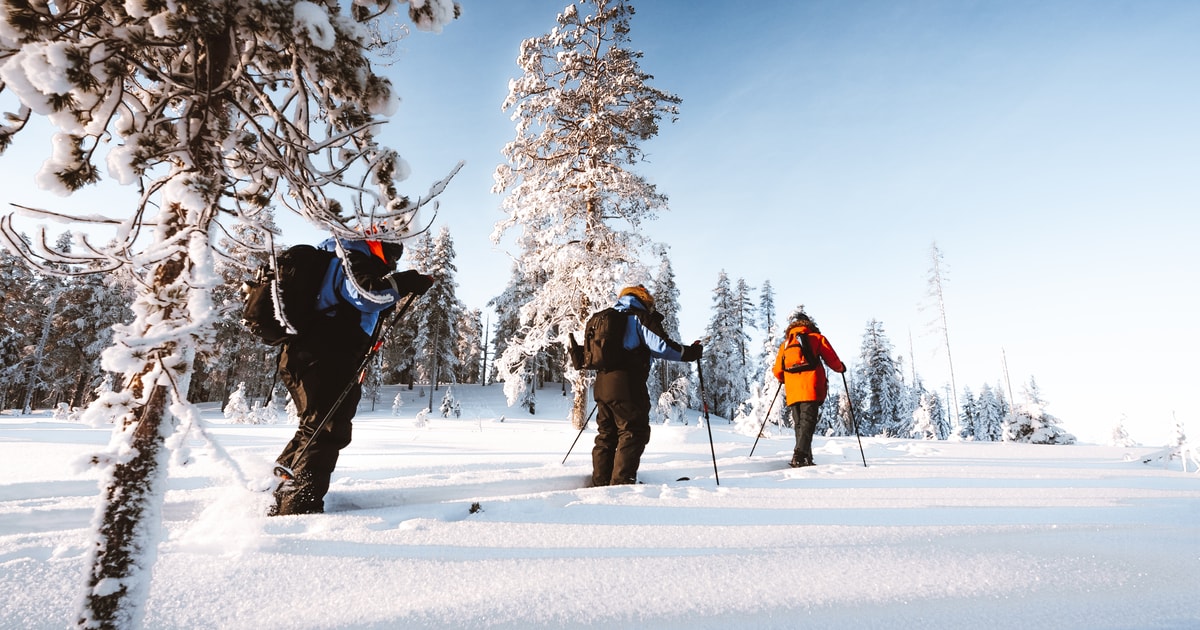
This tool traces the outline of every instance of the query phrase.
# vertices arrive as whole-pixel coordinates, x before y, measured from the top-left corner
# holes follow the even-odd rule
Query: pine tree
[[[996,396],[996,391],[989,385],[985,383],[981,388],[976,404],[978,419],[977,429],[975,435],[976,439],[983,441],[1001,441],[1003,437],[1003,420],[1007,413],[1006,406],[1001,399]]]
[[[979,431],[979,415],[978,404],[969,387],[964,387],[961,403],[960,424],[956,431],[956,435],[959,439],[968,440],[973,440]]]
[[[635,10],[629,0],[583,0],[564,9],[550,33],[523,41],[517,61],[524,75],[513,81],[503,107],[517,120],[516,138],[502,149],[507,161],[496,168],[494,192],[507,194],[502,206],[509,215],[497,224],[492,238],[498,243],[505,233],[515,229],[521,275],[534,280],[530,301],[521,304],[519,328],[495,362],[510,404],[514,404],[532,382],[524,376],[549,346],[563,347],[568,331],[581,330],[590,314],[612,304],[614,287],[645,282],[648,275],[641,261],[645,240],[639,230],[668,201],[648,180],[629,169],[644,158],[639,145],[657,135],[661,118],[677,114],[678,97],[648,85],[651,77],[639,68],[641,53],[630,49],[630,23]],[[571,415],[574,426],[582,426],[586,414],[586,376],[566,367],[574,396]],[[580,7],[594,10],[585,16]]]
[[[1131,438],[1125,428],[1126,417],[1123,413],[1112,429],[1110,440],[1110,445],[1121,447],[1132,447],[1137,445],[1137,442]]]
[[[0,14],[0,77],[20,106],[0,128],[0,150],[6,149],[32,116],[44,117],[57,128],[53,151],[36,180],[42,186],[67,195],[99,180],[101,160],[118,184],[137,185],[140,194],[128,217],[88,218],[79,222],[121,225],[120,238],[109,246],[92,246],[81,231],[75,238],[98,264],[91,273],[124,266],[139,274],[132,319],[115,329],[113,345],[103,354],[105,368],[122,374],[123,390],[92,406],[118,424],[113,453],[95,457],[105,480],[78,625],[89,627],[130,627],[139,621],[160,529],[155,523],[164,490],[166,442],[176,430],[172,407],[187,404],[197,349],[209,345],[213,338],[214,234],[239,220],[259,227],[266,206],[275,202],[344,237],[368,225],[382,226],[381,239],[398,240],[407,234],[416,209],[445,186],[438,182],[426,198],[412,203],[395,188],[408,170],[400,156],[375,141],[380,115],[390,114],[396,102],[389,82],[373,72],[367,54],[369,32],[361,23],[374,21],[395,6],[388,0],[354,4],[345,17],[339,4],[195,1],[185,7],[133,0],[126,2],[9,4]],[[25,243],[5,220],[0,235],[19,256],[44,268],[88,261],[41,242]],[[457,8],[445,0],[426,0],[409,8],[417,27],[432,31],[453,18]]]
[[[1046,403],[1042,398],[1035,380],[1032,376],[1024,391],[1025,402],[1013,409],[1005,419],[1003,441],[1034,443],[1032,444],[1075,444],[1075,437],[1062,428],[1059,419],[1046,411]]]
[[[901,436],[910,434],[911,417],[904,413],[904,389],[901,376],[892,352],[893,347],[884,330],[881,322],[872,319],[868,323],[863,338],[860,355],[860,364],[856,369],[851,399],[857,414],[860,432],[864,435]]]
[[[741,327],[741,305],[732,289],[727,275],[723,269],[718,275],[718,280],[712,296],[712,317],[706,329],[706,341],[701,361],[705,376],[705,393],[712,413],[732,420],[739,406],[748,396],[744,350],[748,336]]]
[[[668,256],[666,246],[659,247],[660,265],[649,287],[651,293],[655,299],[657,311],[663,315],[662,329],[672,339],[681,341],[678,319],[679,307],[679,291],[675,281],[674,272]],[[691,366],[677,362],[661,360],[653,360],[648,390],[652,401],[658,400],[662,394],[668,392],[675,383],[681,378],[690,383],[692,371]],[[658,419],[665,422],[669,418],[657,412]],[[678,400],[679,396],[672,394],[671,401]]]
[[[422,238],[423,247],[428,249],[428,260],[418,270],[433,277],[435,282],[416,304],[414,320],[418,332],[415,342],[415,348],[418,359],[418,371],[436,392],[441,381],[453,381],[459,366],[458,350],[459,342],[458,325],[465,309],[456,296],[457,283],[454,278],[457,268],[454,263],[455,253],[452,239],[447,228],[442,226],[437,236],[429,244]]]

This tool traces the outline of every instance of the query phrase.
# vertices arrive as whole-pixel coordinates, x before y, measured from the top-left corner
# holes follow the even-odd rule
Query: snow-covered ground
[[[712,432],[721,484],[714,479],[708,434],[703,424],[656,426],[643,461],[640,486],[584,488],[590,469],[590,428],[562,464],[576,434],[565,419],[567,402],[555,387],[541,390],[537,417],[504,406],[501,386],[454,388],[464,412],[459,420],[434,417],[422,428],[413,419],[427,401],[410,392],[398,418],[390,410],[395,390],[386,390],[376,411],[360,411],[353,444],[343,453],[323,515],[266,518],[269,494],[258,491],[294,425],[225,425],[215,404],[206,409],[207,431],[220,450],[193,439],[189,465],[173,465],[164,514],[165,528],[144,621],[147,628],[279,628],[923,628],[1200,628],[1200,475],[1171,463],[1141,461],[1157,449],[863,439],[867,468],[854,438],[816,439],[817,468],[789,469],[790,433],[764,437],[749,458],[753,437],[736,434],[725,420],[715,420]],[[42,415],[0,417],[0,628],[62,628],[71,624],[85,569],[89,522],[98,499],[94,473],[79,473],[78,461],[107,444],[108,432]]]

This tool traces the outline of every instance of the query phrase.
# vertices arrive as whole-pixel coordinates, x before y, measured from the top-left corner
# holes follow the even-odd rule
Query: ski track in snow
[[[415,427],[412,417],[428,403],[428,390],[406,392],[401,418],[381,409],[398,391],[384,388],[379,411],[361,410],[332,482],[325,515],[265,518],[271,462],[295,427],[226,425],[214,405],[206,406],[207,432],[229,452],[248,484],[199,440],[191,440],[190,464],[172,466],[159,551],[144,621],[146,628],[794,628],[1200,628],[1200,473],[1181,471],[1178,461],[1141,463],[1155,448],[935,442],[864,438],[865,468],[854,436],[816,439],[816,468],[790,469],[791,432],[775,430],[748,456],[753,440],[715,417],[712,430],[721,484],[715,483],[708,433],[691,413],[688,426],[654,426],[637,485],[589,489],[592,430],[585,431],[565,463],[561,463],[577,433],[564,419],[569,401],[550,388],[540,392],[537,417],[505,406],[500,387],[454,387],[464,415]],[[52,421],[44,414],[0,417],[0,609],[0,628],[60,628],[71,624],[85,569],[97,474],[77,471],[73,463],[107,444],[108,430]]]

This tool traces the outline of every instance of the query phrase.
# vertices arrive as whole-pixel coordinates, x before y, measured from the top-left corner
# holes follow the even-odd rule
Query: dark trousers
[[[352,423],[361,395],[361,388],[354,373],[362,358],[328,344],[306,343],[298,340],[287,344],[282,353],[279,367],[281,378],[288,389],[300,419],[298,430],[277,458],[275,462],[294,471],[294,478],[281,484],[276,491],[276,504],[271,514],[297,514],[323,512],[323,501],[341,450],[351,442]],[[333,407],[344,390],[346,395],[339,405]]]
[[[819,410],[822,403],[818,401],[807,401],[795,403],[789,406],[796,438],[793,461],[811,463],[813,458],[812,449],[812,440],[819,416]]]
[[[592,452],[593,468],[592,482],[594,486],[603,486],[635,483],[641,457],[650,438],[649,405],[627,400],[597,401],[597,434]]]

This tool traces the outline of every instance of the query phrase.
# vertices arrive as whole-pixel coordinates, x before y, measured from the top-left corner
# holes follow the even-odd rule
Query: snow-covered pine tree
[[[453,393],[453,387],[450,386],[445,389],[439,408],[443,418],[447,418],[451,416],[457,418],[461,418],[461,405]]]
[[[238,383],[235,389],[230,395],[226,404],[222,410],[224,418],[231,423],[240,424],[252,424],[253,422],[249,419],[250,407],[247,401],[245,393],[246,387],[245,383]]]
[[[422,237],[423,246],[428,248],[429,256],[425,267],[416,267],[421,272],[434,277],[434,283],[414,306],[413,318],[418,332],[415,342],[418,359],[418,374],[436,391],[442,381],[453,381],[459,362],[457,351],[459,342],[458,324],[465,309],[456,296],[455,266],[453,241],[447,228],[443,226],[431,243],[425,244],[426,235]]]
[[[651,294],[655,297],[656,309],[663,317],[663,329],[671,339],[686,343],[680,335],[678,318],[679,308],[679,290],[676,284],[674,272],[668,254],[668,247],[660,244],[657,248],[660,259],[660,265],[649,287]],[[652,366],[648,389],[651,401],[656,401],[681,378],[690,383],[692,371],[690,366],[678,362],[659,360],[654,360]],[[666,422],[668,418],[656,412],[659,420]],[[678,400],[677,396],[672,395],[672,400]]]
[[[655,412],[664,424],[688,424],[686,412],[690,408],[691,402],[690,392],[691,388],[689,376],[681,376],[667,387],[658,397]]]
[[[403,406],[403,402],[402,393],[398,392],[394,398],[391,410],[393,416],[397,416],[401,415],[401,410]]]
[[[464,309],[460,312],[457,327],[458,335],[456,352],[458,359],[458,368],[456,382],[466,384],[479,384],[483,376],[481,368],[485,350],[484,345],[484,333],[481,309]]]
[[[1046,411],[1047,402],[1043,400],[1035,380],[1032,376],[1024,389],[1025,401],[1011,410],[1004,423],[1004,441],[1019,442],[1038,444],[1075,444],[1076,438],[1062,428],[1060,420]]]
[[[935,418],[942,412],[935,407],[940,406],[935,393],[922,390],[918,396],[918,403],[914,411],[911,432],[913,438],[924,440],[932,440],[939,439]]]
[[[973,440],[978,431],[979,419],[979,413],[977,400],[969,387],[964,387],[963,396],[961,400],[960,423],[956,430],[956,438],[964,440]]]
[[[860,363],[856,368],[851,394],[861,435],[901,436],[910,434],[911,417],[904,417],[904,386],[892,352],[893,347],[884,330],[881,322],[873,319],[867,323],[860,352]]]
[[[648,85],[652,77],[640,69],[641,53],[630,48],[630,31],[634,8],[630,0],[583,0],[562,10],[552,31],[522,42],[517,62],[524,74],[512,82],[503,106],[517,122],[516,137],[502,149],[507,161],[496,168],[494,192],[507,194],[502,205],[508,216],[497,224],[492,237],[496,243],[513,230],[520,273],[534,281],[531,299],[521,304],[519,328],[494,363],[510,404],[517,402],[527,384],[528,363],[553,344],[562,348],[569,331],[581,330],[590,314],[612,304],[615,290],[623,285],[645,283],[648,275],[641,260],[645,239],[640,232],[641,224],[667,205],[666,196],[630,168],[644,159],[640,145],[658,134],[660,119],[677,115],[678,97]],[[573,390],[572,423],[581,428],[586,415],[586,377],[564,365]]]
[[[976,401],[976,411],[978,416],[975,439],[983,441],[1001,441],[1003,437],[1003,419],[1007,415],[1006,406],[1001,399],[997,397],[996,392],[990,385],[985,383],[981,388]]]
[[[701,361],[705,377],[705,395],[709,404],[711,413],[731,420],[742,402],[748,397],[744,349],[748,335],[741,327],[741,305],[732,289],[727,273],[723,269],[719,273],[712,299],[712,316],[705,332],[706,340]]]
[[[1125,424],[1127,417],[1123,413],[1113,427],[1110,438],[1110,444],[1114,446],[1123,447],[1130,447],[1137,446],[1137,442],[1131,438],[1126,429]]]
[[[121,389],[90,408],[118,419],[112,453],[93,458],[102,469],[102,496],[78,625],[86,627],[133,627],[139,622],[154,558],[165,473],[166,439],[176,431],[172,409],[187,403],[196,351],[211,342],[213,330],[212,288],[220,281],[213,271],[214,234],[237,220],[257,226],[267,205],[280,204],[340,236],[358,235],[368,225],[380,227],[380,239],[398,240],[407,235],[417,209],[443,189],[445,179],[414,203],[395,188],[409,170],[399,154],[376,143],[374,132],[398,102],[388,81],[374,72],[366,52],[375,43],[364,24],[381,19],[406,0],[377,0],[344,5],[333,3],[194,0],[184,7],[162,2],[7,3],[0,10],[0,84],[20,103],[0,127],[0,151],[8,147],[35,114],[56,127],[51,155],[37,178],[38,185],[66,195],[100,179],[99,161],[119,184],[137,185],[140,193],[124,217],[88,216],[78,222],[120,228],[112,244],[95,247],[81,231],[74,240],[82,253],[65,253],[42,241],[23,242],[6,216],[0,235],[23,258],[42,267],[100,261],[97,271],[125,266],[139,274],[133,320],[115,330],[114,344],[104,353],[104,368],[123,374]],[[458,8],[448,0],[418,0],[407,7],[418,28],[435,31],[455,17]]]

